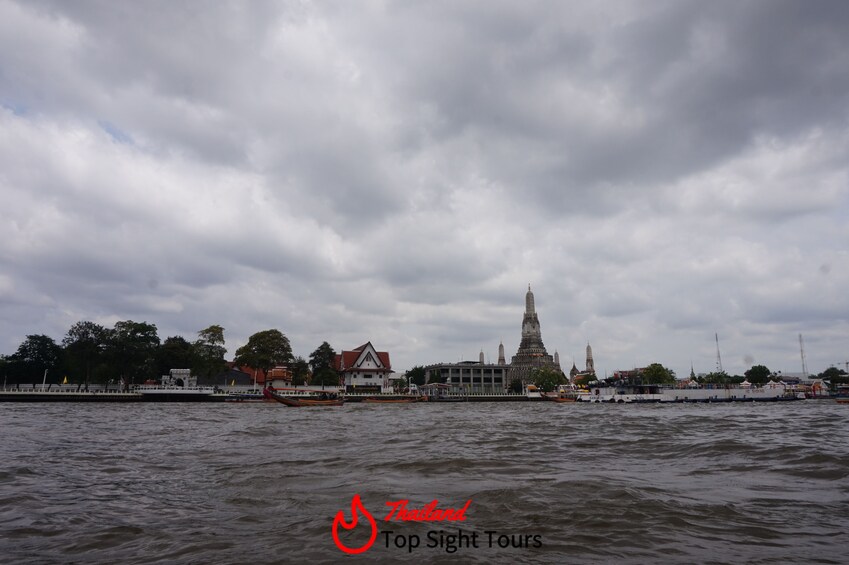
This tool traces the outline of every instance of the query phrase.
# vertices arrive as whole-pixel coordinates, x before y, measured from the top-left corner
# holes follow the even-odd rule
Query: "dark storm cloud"
[[[391,44],[395,38],[410,65],[397,69],[400,90],[420,107],[430,108],[427,130],[434,141],[469,136],[486,149],[477,165],[497,181],[538,198],[541,204],[562,203],[565,213],[615,211],[642,194],[644,183],[666,182],[710,167],[739,152],[759,136],[799,136],[816,127],[845,128],[849,66],[842,54],[849,45],[840,30],[848,23],[845,5],[809,7],[799,3],[716,5],[674,3],[649,7],[646,18],[634,11],[619,25],[615,7],[607,19],[588,29],[570,25],[568,6],[561,6],[541,19],[532,10],[517,14],[509,7],[495,7],[484,17],[459,10],[430,19],[401,14],[401,22],[413,21],[403,40],[389,24],[382,31]],[[443,64],[444,51],[451,51],[451,64]],[[617,198],[605,198],[612,187]],[[624,4],[626,13],[636,6]]]

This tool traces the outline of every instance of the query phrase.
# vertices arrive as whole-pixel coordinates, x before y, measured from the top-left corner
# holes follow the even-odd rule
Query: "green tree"
[[[328,368],[323,368],[313,372],[309,383],[313,385],[330,386],[335,386],[340,384],[340,376],[335,370]]]
[[[292,384],[298,386],[306,384],[310,376],[309,363],[303,358],[299,356],[293,359],[293,360],[289,365],[292,376]]]
[[[310,365],[312,369],[311,385],[338,385],[340,380],[337,372],[335,369],[335,360],[336,354],[332,347],[325,341],[310,355]]]
[[[641,379],[644,384],[673,384],[675,381],[675,372],[658,363],[652,363],[641,372]]]
[[[765,365],[755,365],[745,372],[744,374],[746,378],[750,383],[758,385],[766,383],[769,379],[772,373]]]
[[[196,362],[193,372],[198,375],[209,377],[219,374],[226,369],[226,365],[225,356],[226,352],[224,334],[224,328],[219,325],[212,325],[198,332],[198,339],[194,342],[193,346]]]
[[[559,385],[567,383],[567,380],[561,371],[559,371],[550,367],[535,368],[531,373],[529,380],[544,392],[551,392]]]
[[[432,369],[427,372],[427,379],[426,384],[434,383],[439,384],[443,384],[447,377],[441,373],[440,369]]]
[[[701,380],[702,383],[711,384],[725,384],[729,383],[731,377],[724,371],[716,371],[708,374],[704,376]]]
[[[408,390],[409,385],[410,381],[406,376],[400,378],[393,381],[393,386],[394,392],[399,393],[403,393]]]
[[[832,389],[836,390],[837,385],[849,384],[849,375],[842,371],[841,370],[840,374],[831,378],[830,383]]]
[[[135,322],[131,320],[117,322],[109,334],[107,353],[113,367],[121,377],[131,383],[140,382],[158,377],[157,372],[156,357],[160,342],[155,325],[145,322]]]
[[[310,354],[310,365],[313,371],[314,372],[325,369],[334,369],[336,353],[330,345],[325,340],[317,349]]]
[[[829,367],[818,375],[817,378],[829,381],[833,383],[841,383],[845,382],[847,378],[847,374],[845,370],[839,369],[836,367]]]
[[[56,369],[60,366],[62,349],[51,337],[44,335],[27,335],[15,353],[7,357],[7,362],[11,373],[17,382],[29,381],[35,383],[41,383],[44,377],[44,372],[48,370],[48,375],[52,376],[51,381],[57,381]]]
[[[523,390],[523,385],[522,380],[518,377],[514,377],[511,381],[509,385],[509,391],[515,394],[520,394]]]
[[[415,366],[408,370],[405,375],[408,382],[420,386],[424,385],[427,377],[425,368],[422,366]]]
[[[196,356],[196,352],[192,344],[181,336],[172,336],[165,339],[165,340],[159,348],[157,354],[157,360],[158,374],[163,375],[168,374],[171,369],[194,369],[197,360]]]
[[[87,389],[94,369],[104,361],[104,352],[107,348],[109,333],[107,329],[100,325],[90,321],[80,321],[71,326],[62,342],[68,367],[71,371],[83,380]]]
[[[254,334],[250,336],[247,344],[237,349],[234,361],[237,366],[242,366],[246,365],[256,369],[260,369],[267,373],[272,368],[279,365],[287,365],[292,359],[292,350],[288,339],[283,333],[276,329],[269,329]]]

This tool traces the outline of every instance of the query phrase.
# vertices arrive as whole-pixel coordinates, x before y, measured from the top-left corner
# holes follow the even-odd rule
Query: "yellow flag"
[[[68,384],[68,381],[67,376],[65,376],[62,384]]]

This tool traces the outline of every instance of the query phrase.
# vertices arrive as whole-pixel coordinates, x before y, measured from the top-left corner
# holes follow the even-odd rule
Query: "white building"
[[[388,352],[377,351],[369,341],[363,345],[350,351],[343,351],[335,357],[335,367],[340,375],[340,380],[346,392],[381,393],[391,393],[393,388],[389,378],[393,373]]]
[[[510,367],[506,365],[488,364],[472,361],[466,361],[458,363],[445,363],[426,366],[427,382],[441,382],[448,385],[450,393],[502,394],[508,385],[507,376]]]

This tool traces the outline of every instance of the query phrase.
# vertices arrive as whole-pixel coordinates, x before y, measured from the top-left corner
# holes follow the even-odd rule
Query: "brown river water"
[[[338,408],[292,408],[266,403],[173,404],[0,404],[0,563],[301,563],[370,562],[397,563],[849,563],[849,407],[828,400],[759,404],[609,405],[539,403],[353,404]],[[378,529],[372,545],[360,555],[346,555],[334,542],[333,525],[337,511],[350,523],[353,497],[358,494]],[[460,521],[386,521],[387,503],[403,500],[411,511],[437,500],[436,509],[467,507]],[[340,544],[354,549],[369,541],[372,528],[363,514],[351,531],[338,527]]]

